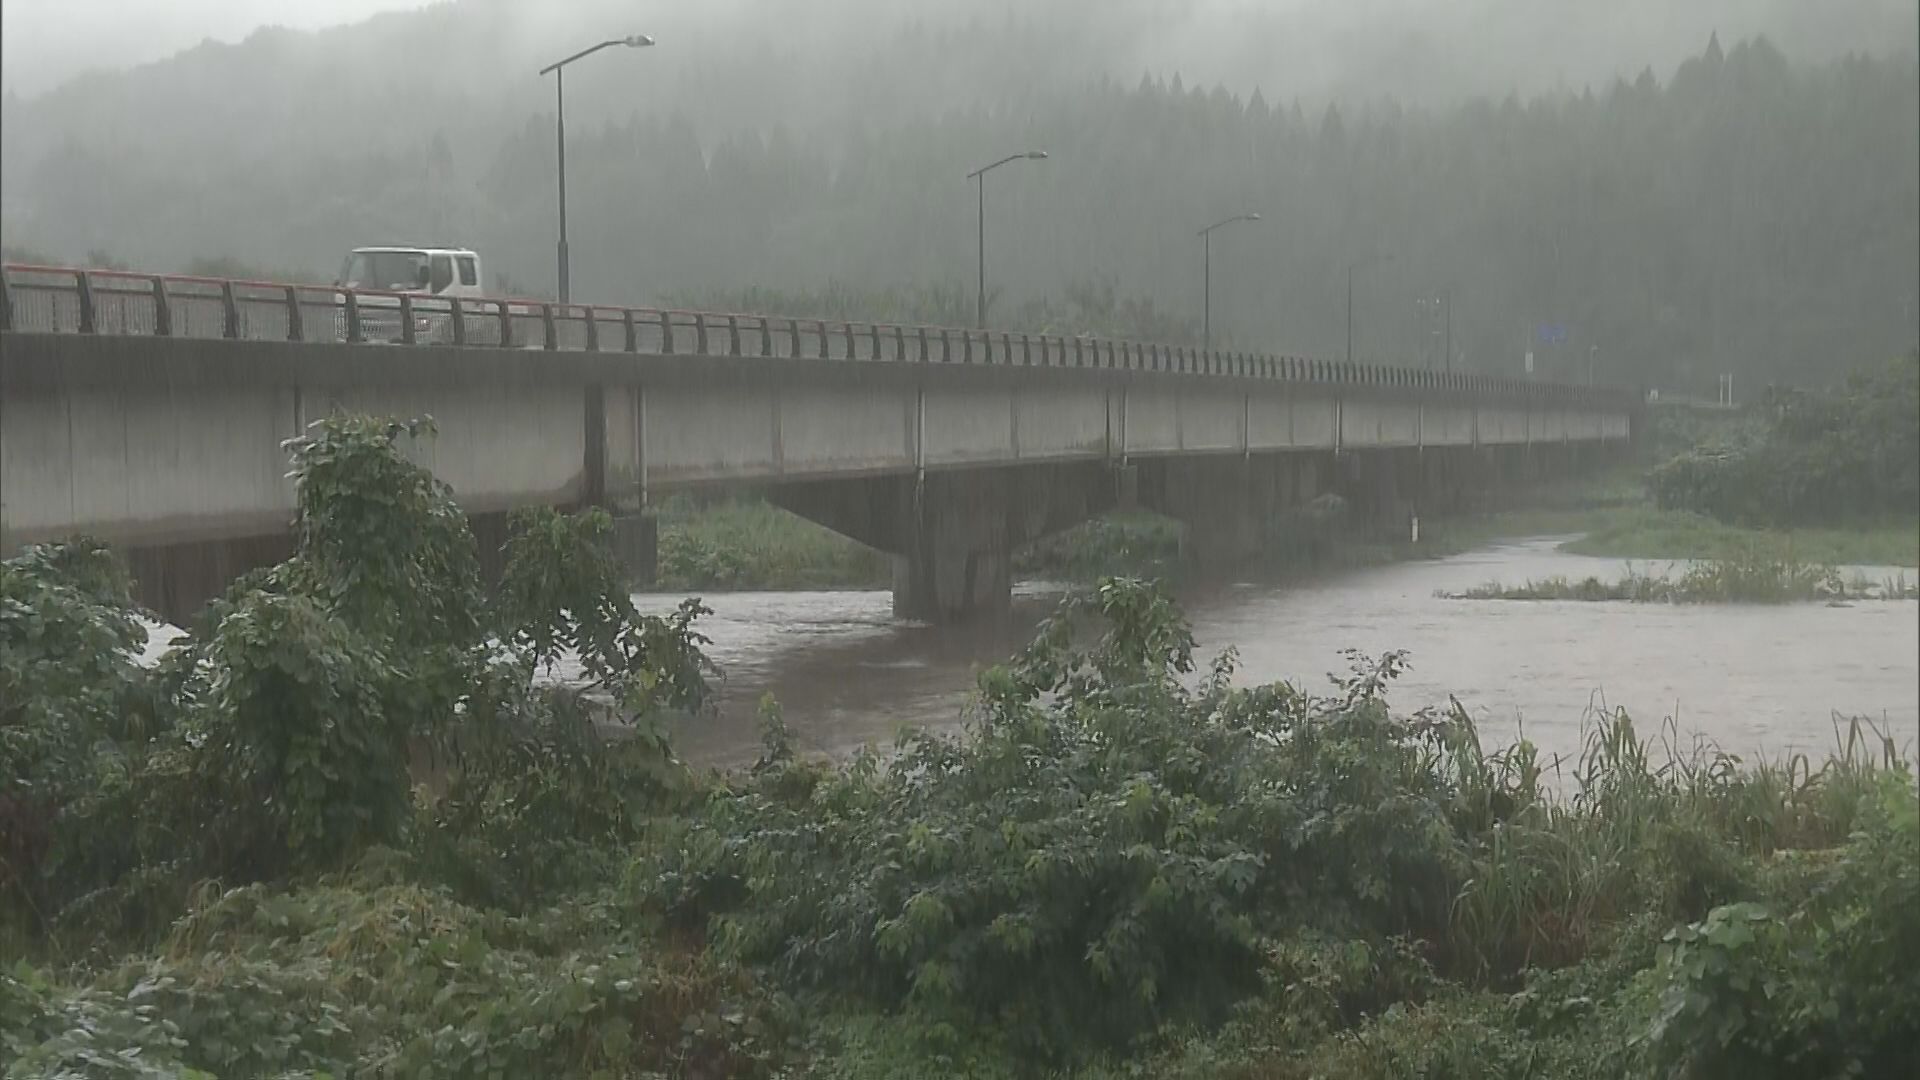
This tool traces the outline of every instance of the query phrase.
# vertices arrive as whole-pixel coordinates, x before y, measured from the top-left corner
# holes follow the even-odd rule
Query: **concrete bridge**
[[[0,552],[82,532],[127,551],[146,604],[178,621],[242,571],[287,553],[294,496],[280,443],[331,411],[436,419],[439,436],[415,452],[455,490],[486,550],[504,538],[504,512],[521,505],[603,505],[615,513],[624,554],[644,574],[653,563],[652,499],[669,490],[752,483],[782,506],[896,557],[895,610],[903,616],[945,621],[1005,605],[1017,547],[1112,507],[1138,503],[1183,520],[1203,558],[1249,555],[1273,514],[1333,490],[1382,522],[1444,509],[1465,487],[1596,458],[1629,439],[1636,396],[1607,390],[1101,339],[504,300],[452,301],[294,285],[8,266],[0,279]]]

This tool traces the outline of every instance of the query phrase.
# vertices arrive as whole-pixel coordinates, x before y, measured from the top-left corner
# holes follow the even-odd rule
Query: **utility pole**
[[[1210,321],[1211,306],[1210,301],[1210,238],[1213,231],[1226,225],[1241,221],[1256,222],[1262,220],[1259,212],[1233,216],[1203,228],[1199,233],[1203,240],[1203,352],[1211,350]]]
[[[1432,297],[1423,297],[1415,302],[1430,328],[1427,332],[1428,344],[1423,348],[1429,358],[1427,368],[1432,369],[1431,356],[1434,351],[1439,351],[1443,354],[1443,368],[1450,373],[1453,363],[1453,353],[1451,339],[1452,288],[1449,284]],[[1436,340],[1439,346],[1438,350],[1433,347]]]
[[[570,303],[570,264],[568,244],[567,201],[564,113],[564,66],[606,48],[617,46],[639,48],[655,45],[655,40],[646,35],[631,35],[625,38],[606,40],[541,69],[539,75],[554,74],[556,81],[556,122],[558,177],[558,215],[559,235],[557,251],[558,268],[557,279],[559,298],[562,303]]]
[[[1046,151],[1034,150],[1011,155],[968,173],[967,178],[977,181],[978,188],[978,216],[977,221],[978,269],[977,322],[979,328],[983,330],[987,327],[984,249],[984,180],[986,172],[1017,160],[1040,160],[1048,158]]]

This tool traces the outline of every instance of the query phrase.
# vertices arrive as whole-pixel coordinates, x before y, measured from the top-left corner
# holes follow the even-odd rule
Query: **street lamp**
[[[1349,366],[1353,363],[1353,340],[1354,336],[1353,305],[1353,283],[1355,270],[1377,263],[1391,261],[1395,258],[1393,254],[1385,254],[1372,256],[1349,263],[1346,269],[1347,283],[1347,324],[1346,361]]]
[[[539,75],[554,73],[556,80],[556,120],[558,155],[559,229],[558,254],[558,289],[561,302],[570,302],[570,284],[566,201],[567,195],[565,147],[563,67],[605,48],[619,46],[638,48],[651,46],[656,43],[650,36],[636,34],[624,38],[606,40],[540,69]]]
[[[1261,220],[1261,215],[1257,213],[1235,215],[1199,230],[1199,234],[1203,239],[1204,257],[1203,266],[1203,351],[1210,351],[1210,238],[1213,231],[1227,225],[1240,221],[1256,222]]]
[[[1445,370],[1450,373],[1453,359],[1451,341],[1452,287],[1448,285],[1430,298],[1423,298],[1417,301],[1417,306],[1438,321],[1443,320],[1442,326],[1433,327],[1433,336],[1442,338],[1442,347]]]
[[[1022,153],[1011,155],[968,173],[966,178],[977,181],[979,191],[978,198],[978,288],[977,319],[979,328],[986,329],[986,301],[984,259],[984,178],[986,173],[1005,164],[1021,159],[1036,160],[1046,159],[1049,155],[1044,151],[1032,150]]]
[[[1589,360],[1587,374],[1587,383],[1590,387],[1594,385],[1595,359],[1600,347],[1596,344],[1591,344],[1589,351]]]

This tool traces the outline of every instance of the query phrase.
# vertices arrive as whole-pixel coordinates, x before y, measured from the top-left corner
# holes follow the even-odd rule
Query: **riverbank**
[[[813,1080],[964,1076],[988,1080],[1396,1080],[1409,1075],[1579,1080],[1754,1075],[1905,1075],[1920,1061],[1920,818],[1909,751],[1865,721],[1843,725],[1826,755],[1745,760],[1603,715],[1556,793],[1531,745],[1490,752],[1465,707],[1411,716],[1395,706],[1403,656],[1356,657],[1330,694],[1191,677],[1199,657],[1186,619],[1151,585],[1112,583],[1067,605],[1013,656],[981,675],[981,725],[906,741],[892,760],[806,761],[771,703],[752,768],[692,772],[646,726],[614,743],[580,737],[560,688],[544,692],[440,668],[444,654],[397,674],[357,663],[356,634],[381,632],[377,608],[342,607],[340,623],[283,619],[307,598],[248,595],[195,656],[211,668],[204,698],[131,668],[105,632],[78,651],[1,621],[11,660],[39,672],[22,746],[65,808],[27,860],[0,898],[13,963],[0,972],[0,1039],[20,1076],[663,1075]],[[684,650],[699,624],[643,624],[610,592],[590,624],[554,616],[527,546],[496,610],[536,616],[505,639],[537,661],[547,641],[600,639],[593,625],[643,630],[656,646],[603,652],[605,688],[699,687]],[[402,718],[379,716],[386,678],[417,690],[389,700],[433,714],[418,676],[458,679],[469,704],[451,731],[418,725],[419,737],[465,744],[444,784],[429,790],[357,742],[283,736],[338,725],[389,739]],[[0,587],[45,625],[107,629],[133,614],[123,595],[67,552],[9,567]],[[326,710],[282,695],[321,659]],[[255,789],[284,778],[295,805],[260,810]],[[387,580],[381,594],[417,611],[436,587],[416,595]],[[564,586],[576,597],[616,585],[594,574]],[[158,725],[129,724],[119,708],[158,709]]]
[[[1410,536],[1364,537],[1330,523],[1323,527],[1277,524],[1263,553],[1242,570],[1271,581],[1463,553],[1500,541],[1543,536],[1569,537],[1560,546],[1569,553],[1643,562],[1756,560],[1828,566],[1865,565],[1920,569],[1920,521],[1882,520],[1849,527],[1782,530],[1728,525],[1693,513],[1655,508],[1618,472],[1579,484],[1537,493],[1540,506],[1425,519],[1417,543]],[[661,510],[658,585],[664,591],[796,590],[882,588],[892,581],[889,557],[762,501],[744,498],[700,506],[684,500],[670,502]],[[1173,580],[1191,575],[1180,523],[1148,511],[1109,514],[1035,543],[1015,555],[1015,572],[1022,579],[1085,582],[1110,573]]]
[[[1818,753],[1830,742],[1829,711],[1869,715],[1911,735],[1920,719],[1913,660],[1920,643],[1913,607],[1897,603],[1801,604],[1761,609],[1725,604],[1493,604],[1438,599],[1494,581],[1614,579],[1625,563],[1561,552],[1552,538],[1487,545],[1453,557],[1401,559],[1381,566],[1315,573],[1276,583],[1251,578],[1185,581],[1173,586],[1205,655],[1235,649],[1245,679],[1322,689],[1345,649],[1408,649],[1412,667],[1401,676],[1398,697],[1409,710],[1446,704],[1450,693],[1469,701],[1489,745],[1504,745],[1525,734],[1549,760],[1576,757],[1590,706],[1622,706],[1652,720],[1678,716],[1686,729],[1742,754]],[[1036,582],[1017,586],[1009,617],[945,626],[906,624],[893,619],[887,590],[741,593],[708,596],[710,652],[726,676],[717,714],[674,725],[681,752],[701,764],[744,765],[757,755],[755,702],[772,693],[786,708],[798,747],[843,760],[868,743],[889,747],[902,728],[954,732],[974,717],[970,696],[979,668],[1018,649],[1060,598],[1059,586]],[[670,612],[680,596],[664,592],[639,598],[644,611]]]
[[[1682,566],[1649,571],[1629,564],[1623,576],[1609,580],[1595,575],[1574,579],[1560,575],[1509,586],[1495,580],[1463,591],[1441,594],[1443,598],[1458,600],[1621,602],[1673,604],[1778,604],[1823,602],[1841,604],[1856,601],[1892,601],[1920,599],[1920,585],[1899,572],[1876,580],[1859,571],[1847,576],[1831,566],[1741,556],[1734,559],[1694,561]]]
[[[1920,1062],[1920,813],[1905,732],[1854,720],[1826,754],[1739,758],[1600,710],[1571,761],[1556,767],[1530,742],[1489,750],[1467,706],[1404,707],[1405,652],[1349,652],[1329,691],[1238,677],[1231,651],[1209,666],[1204,635],[1157,584],[1111,579],[1066,598],[1006,660],[976,674],[971,726],[901,738],[893,755],[809,761],[770,696],[753,765],[719,772],[686,767],[663,718],[706,715],[719,693],[701,604],[643,611],[622,581],[606,513],[518,512],[498,581],[484,576],[464,516],[382,422],[331,416],[291,446],[302,528],[294,558],[238,582],[157,665],[140,663],[141,614],[114,553],[87,541],[34,547],[0,567],[0,1028],[10,1077],[653,1076],[852,1080],[951,1075],[991,1080],[1512,1078],[1909,1075]],[[1511,649],[1475,634],[1447,634],[1511,675]],[[631,730],[604,738],[605,701]],[[1352,628],[1320,615],[1315,636]],[[565,655],[580,677],[549,677]]]

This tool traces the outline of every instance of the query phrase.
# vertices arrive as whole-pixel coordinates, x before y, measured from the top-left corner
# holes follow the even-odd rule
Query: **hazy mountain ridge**
[[[314,34],[270,31],[4,106],[4,241],[66,259],[99,248],[136,265],[168,269],[208,255],[326,275],[351,244],[429,238],[473,243],[520,287],[546,288],[554,273],[552,84],[533,72],[595,27],[658,29],[661,48],[594,58],[568,80],[575,279],[583,296],[628,303],[755,284],[796,290],[835,280],[860,289],[971,278],[975,203],[964,170],[1010,150],[1047,147],[1052,161],[993,175],[989,193],[993,284],[1015,301],[1099,281],[1177,311],[1198,310],[1196,227],[1211,215],[1257,208],[1268,221],[1216,243],[1216,314],[1223,339],[1325,355],[1344,348],[1343,263],[1379,251],[1397,259],[1362,276],[1361,355],[1435,354],[1414,299],[1454,286],[1456,351],[1471,366],[1517,365],[1532,323],[1569,321],[1622,371],[1781,373],[1909,344],[1916,301],[1916,79],[1913,55],[1809,61],[1771,43],[1714,45],[1676,68],[1618,64],[1626,78],[1455,102],[1440,94],[1369,93],[1328,103],[1289,84],[1315,81],[1275,60],[1269,78],[1233,91],[1232,59],[1276,38],[1262,28],[1326,16],[1291,4],[1245,16],[1246,33],[1218,35],[1222,76],[1143,63],[1138,27],[1164,27],[1163,55],[1241,5],[1136,1],[1011,9],[987,3],[909,13],[868,0],[794,27],[748,21],[768,6],[740,0],[612,18],[605,0],[571,4],[566,20],[502,0],[463,0]],[[1378,35],[1380,49],[1470,31],[1524,39],[1541,15],[1488,23],[1513,5],[1478,3],[1450,27],[1420,25]],[[1901,14],[1888,4],[1856,0],[1828,21],[1857,33]],[[1429,63],[1502,70],[1503,56],[1421,48]],[[1339,19],[1408,9],[1406,0],[1373,0]],[[1585,371],[1570,347],[1540,361]],[[1567,33],[1578,31],[1589,5],[1566,9]]]

